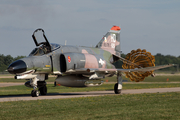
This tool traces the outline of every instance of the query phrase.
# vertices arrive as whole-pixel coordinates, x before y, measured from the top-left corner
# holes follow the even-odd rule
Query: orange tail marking
[[[113,26],[111,29],[111,30],[120,31],[122,29],[118,26]]]

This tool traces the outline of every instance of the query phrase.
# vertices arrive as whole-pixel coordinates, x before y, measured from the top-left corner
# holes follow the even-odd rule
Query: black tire
[[[34,97],[38,97],[39,96],[39,92],[36,90],[32,90],[31,92],[31,96]]]
[[[39,94],[38,90],[35,90],[34,94],[35,92],[35,97],[38,97],[39,95]]]
[[[117,82],[114,86],[114,90],[115,94],[120,94],[121,93],[121,89],[118,90],[118,84]]]
[[[34,90],[31,91],[31,96],[34,97],[35,97],[34,94]]]
[[[41,95],[46,95],[47,93],[47,88],[48,87],[44,86],[40,88],[39,89]]]

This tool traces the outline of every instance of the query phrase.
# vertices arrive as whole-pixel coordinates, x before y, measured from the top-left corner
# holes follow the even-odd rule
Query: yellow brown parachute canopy
[[[144,49],[142,50],[140,49],[135,50],[137,51],[133,50],[129,53],[126,56],[125,60],[123,60],[123,63],[122,68],[125,69],[129,69],[142,68],[155,66],[154,61],[155,63],[155,58],[150,52],[146,52],[146,50]],[[142,81],[147,77],[152,74],[153,74],[153,71],[148,71],[144,72],[125,72],[127,78],[128,78],[132,81],[133,81],[137,82]]]

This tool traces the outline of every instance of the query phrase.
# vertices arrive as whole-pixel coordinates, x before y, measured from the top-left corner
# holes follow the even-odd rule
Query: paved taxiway
[[[82,97],[95,96],[112,95],[114,95],[114,91],[93,91],[91,92],[80,92],[64,93],[50,93],[45,96],[33,97],[32,97],[29,95],[18,95],[4,96],[0,96],[0,102],[11,101],[31,100],[35,100],[50,99],[55,99],[72,98]],[[122,90],[122,94],[133,94],[150,93],[156,93],[160,92],[158,93],[169,92],[180,92],[180,87],[176,87],[178,88],[160,88],[144,89],[134,89]]]
[[[0,87],[6,87],[11,86],[24,85],[24,83],[0,83]]]

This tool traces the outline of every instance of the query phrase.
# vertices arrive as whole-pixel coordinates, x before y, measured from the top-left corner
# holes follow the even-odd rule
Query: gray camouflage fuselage
[[[8,67],[8,71],[13,74],[16,74],[15,79],[33,79],[35,76],[39,81],[43,81],[47,79],[48,74],[53,74],[58,76],[56,80],[61,84],[66,83],[65,78],[70,79],[71,74],[74,74],[78,77],[76,78],[64,86],[78,86],[87,86],[86,81],[90,80],[97,80],[105,77],[106,76],[111,76],[115,74],[115,71],[102,71],[96,72],[96,70],[101,69],[116,69],[115,65],[111,64],[118,60],[119,60],[120,54],[120,27],[115,26],[107,33],[95,47],[81,47],[65,45],[54,44],[50,44],[47,39],[42,29],[38,29],[34,32],[32,36],[37,47],[32,51],[28,57],[19,60],[14,62]],[[38,42],[39,38],[45,40],[45,42]],[[82,85],[77,81],[85,81]],[[75,85],[72,81],[76,80],[77,84]],[[62,79],[61,75],[67,75]],[[79,78],[79,76],[83,76],[83,78]]]
[[[139,65],[134,63],[130,58],[125,59],[120,57],[120,27],[114,25],[110,30],[100,41],[95,47],[81,47],[65,45],[54,44],[50,44],[46,37],[43,29],[39,29],[35,30],[32,36],[34,41],[37,47],[32,51],[28,57],[18,60],[12,63],[8,68],[8,72],[15,75],[15,79],[25,79],[29,80],[24,84],[28,87],[32,87],[33,89],[31,93],[31,97],[35,97],[39,96],[38,89],[41,95],[47,95],[47,89],[45,80],[47,80],[49,74],[57,75],[55,82],[64,86],[74,87],[78,87],[97,86],[102,85],[103,81],[100,79],[109,76],[117,75],[117,82],[114,87],[114,91],[117,95],[121,93],[122,85],[122,72],[126,72],[129,78],[134,77],[133,79],[137,79],[137,76],[147,71],[152,71],[148,73],[153,73],[153,70],[169,67],[174,65],[155,66],[145,65],[146,67],[141,66],[141,62]],[[113,63],[121,59],[125,65],[129,69],[119,69],[117,65]],[[139,58],[135,56],[132,60],[141,60],[146,52],[144,52]],[[144,59],[144,63],[148,63],[146,58]],[[152,59],[148,62],[151,63]],[[134,69],[131,69],[132,65]],[[146,78],[149,74],[145,76]],[[131,53],[134,54],[134,52]]]

